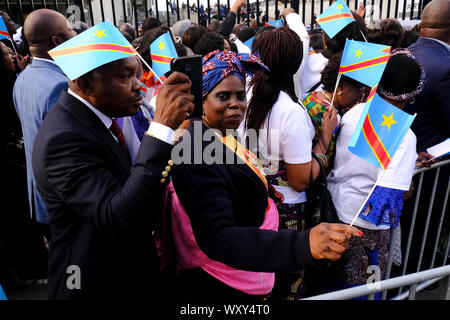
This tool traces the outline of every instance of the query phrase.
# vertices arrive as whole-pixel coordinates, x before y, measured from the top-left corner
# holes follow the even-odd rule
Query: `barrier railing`
[[[332,292],[303,299],[304,300],[345,300],[368,295],[372,297],[375,293],[397,288],[404,286],[410,286],[410,291],[399,297],[394,298],[393,300],[400,300],[407,297],[411,300],[414,300],[417,292],[424,288],[424,286],[419,286],[416,284],[433,279],[432,281],[428,281],[428,285],[445,277],[447,278],[447,289],[446,294],[442,298],[446,300],[450,299],[448,289],[450,278],[450,265],[402,276],[373,283],[347,289]]]
[[[45,8],[56,10],[68,16],[74,16],[77,21],[83,21],[91,26],[102,21],[109,20],[117,26],[128,21],[136,27],[140,26],[147,17],[154,17],[171,27],[177,20],[188,19],[199,24],[207,25],[211,23],[212,19],[223,20],[233,4],[234,0],[99,0],[0,0],[0,10],[6,11],[14,21],[22,25],[28,13],[36,9]],[[262,25],[266,22],[278,19],[282,10],[288,6],[294,8],[301,16],[305,24],[313,28],[316,17],[331,4],[333,0],[247,0],[247,5],[242,7],[238,15],[238,23],[255,26]],[[424,6],[431,0],[420,1],[408,0],[374,0],[370,1],[362,0],[345,0],[350,9],[356,10],[360,4],[366,5],[366,24],[370,25],[383,18],[396,18],[405,20],[419,19]],[[74,10],[73,5],[79,8]]]

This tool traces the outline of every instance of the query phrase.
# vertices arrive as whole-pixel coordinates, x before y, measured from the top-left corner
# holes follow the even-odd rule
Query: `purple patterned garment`
[[[204,98],[213,90],[215,86],[228,76],[233,74],[239,77],[245,85],[246,80],[245,79],[246,75],[252,76],[257,71],[261,70],[271,72],[261,61],[258,56],[252,54],[242,53],[236,54],[235,52],[226,50],[223,51],[217,50],[212,52],[211,52],[203,57],[203,65],[202,69],[203,77],[203,90],[202,94]]]

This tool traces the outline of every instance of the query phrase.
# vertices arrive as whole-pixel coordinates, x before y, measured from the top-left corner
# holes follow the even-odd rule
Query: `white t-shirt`
[[[258,142],[258,150],[262,153],[264,158],[276,162],[282,160],[289,164],[298,164],[307,163],[312,160],[312,140],[315,134],[314,128],[306,109],[300,104],[293,101],[285,92],[281,91],[277,101],[266,118],[259,133]],[[302,203],[306,201],[306,197],[305,192],[298,192],[291,187],[281,186],[274,186],[278,191],[284,194],[284,203]],[[239,129],[239,133],[240,137],[244,137],[249,132],[244,132],[243,126],[244,120]]]
[[[341,128],[336,145],[336,155],[333,169],[328,177],[328,188],[330,192],[339,217],[344,222],[350,224],[357,212],[372,189],[377,179],[378,169],[377,167],[351,153],[348,149],[348,145],[364,108],[365,103],[357,104],[343,116],[341,122]],[[417,157],[416,148],[416,137],[413,132],[409,129],[386,171],[382,173],[377,185],[388,188],[407,191],[410,187]],[[378,226],[358,217],[353,225],[372,230],[385,229],[389,229],[389,226],[382,225]]]
[[[300,90],[300,99],[303,101],[306,96],[308,95],[308,91],[321,80],[321,72],[324,68],[328,62],[328,59],[324,57],[321,53],[313,53],[315,54],[308,55],[306,59],[305,66],[303,72],[303,76],[299,79],[300,85],[299,84]],[[318,91],[317,89],[314,91]]]

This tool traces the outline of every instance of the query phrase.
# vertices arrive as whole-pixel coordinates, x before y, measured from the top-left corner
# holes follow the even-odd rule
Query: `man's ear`
[[[77,87],[84,93],[88,95],[92,95],[93,91],[92,80],[90,76],[86,76],[84,75],[74,80],[74,83],[75,81]]]
[[[66,42],[64,41],[66,40],[61,37],[57,35],[53,35],[51,38],[51,43],[53,47],[54,47],[58,46],[64,42]]]

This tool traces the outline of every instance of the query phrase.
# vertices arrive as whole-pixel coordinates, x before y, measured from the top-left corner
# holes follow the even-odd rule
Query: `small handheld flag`
[[[372,87],[378,84],[388,61],[390,56],[390,46],[376,44],[351,40],[347,39],[343,53],[339,70],[339,74],[343,74],[353,79]]]
[[[282,27],[283,24],[281,19],[273,21],[269,22],[266,22],[265,25],[270,26],[274,26],[272,27],[278,28]]]
[[[252,37],[243,43],[245,45],[250,48],[251,51],[252,49],[252,45],[254,40],[254,36]]]
[[[412,123],[415,117],[390,104],[375,93],[368,103],[367,102],[348,146],[349,151],[372,164],[382,170],[386,170]]]
[[[347,25],[355,20],[350,10],[345,2],[341,0],[337,0],[322,13],[316,20],[316,21],[322,28],[331,39]]]
[[[90,28],[53,49],[48,52],[57,65],[63,70],[71,81],[94,69],[100,66],[113,61],[137,55],[137,52],[127,40],[111,22],[107,21],[98,24]]]
[[[0,17],[0,40],[5,38],[9,38],[10,36],[4,21],[2,17]]]
[[[168,32],[159,37],[151,43],[150,48],[152,64],[153,70],[159,78],[160,77],[167,73],[170,69],[170,63],[172,59],[178,57],[172,38]]]

